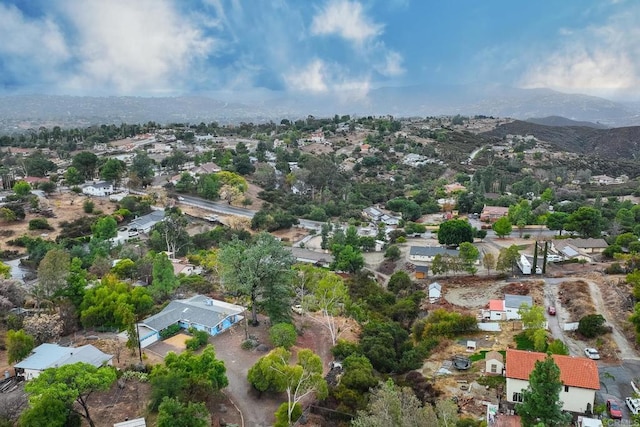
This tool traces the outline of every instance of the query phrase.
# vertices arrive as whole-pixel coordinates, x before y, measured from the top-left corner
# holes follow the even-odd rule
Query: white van
[[[128,231],[128,237],[135,237],[139,235],[139,233],[138,229],[134,228],[130,228]]]

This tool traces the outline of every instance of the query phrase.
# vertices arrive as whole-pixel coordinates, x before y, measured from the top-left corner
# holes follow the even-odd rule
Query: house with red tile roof
[[[504,207],[496,206],[484,206],[480,216],[480,220],[484,222],[490,222],[492,223],[503,217],[508,215],[508,208]]]
[[[552,355],[554,361],[560,370],[560,379],[563,384],[559,399],[562,403],[562,409],[566,411],[582,413],[593,410],[595,392],[600,389],[599,377],[597,364],[589,358],[558,355]],[[546,354],[542,353],[508,349],[506,353],[506,397],[508,402],[517,403],[522,401],[522,391],[529,387],[529,376],[535,367],[535,361],[542,361],[546,358]]]

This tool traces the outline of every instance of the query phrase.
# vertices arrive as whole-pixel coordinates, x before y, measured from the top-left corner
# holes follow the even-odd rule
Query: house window
[[[222,330],[222,324],[218,324],[217,326],[216,324],[216,331],[219,332]]]
[[[569,392],[569,386],[567,385],[564,386],[564,391],[567,392]]]
[[[491,373],[497,373],[497,365],[495,364],[491,364],[491,368],[490,369]]]
[[[512,401],[515,402],[523,402],[523,398],[522,393],[516,392],[514,392],[512,397]]]

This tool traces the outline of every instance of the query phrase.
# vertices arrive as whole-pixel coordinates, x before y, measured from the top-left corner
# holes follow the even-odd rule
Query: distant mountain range
[[[222,123],[277,121],[283,118],[295,119],[313,115],[321,117],[348,114],[353,116],[389,114],[398,117],[454,115],[508,117],[524,120],[534,117],[556,116],[578,122],[591,122],[592,127],[615,127],[640,125],[640,105],[620,103],[597,97],[575,94],[567,94],[547,89],[520,89],[502,86],[479,87],[469,85],[465,86],[435,86],[389,87],[372,90],[364,97],[347,92],[331,95],[293,96],[274,93],[258,102],[242,102],[238,100],[224,100],[201,96],[189,96],[154,98],[132,97],[83,97],[38,95],[0,96],[0,131],[15,131],[31,127],[59,125],[65,127],[87,126],[94,124],[146,123],[150,121],[161,123],[195,123],[216,121]],[[555,119],[559,126],[561,119]]]

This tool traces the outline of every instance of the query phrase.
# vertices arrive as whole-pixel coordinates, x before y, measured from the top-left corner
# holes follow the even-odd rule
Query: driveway
[[[596,394],[596,404],[603,403],[609,398],[613,398],[617,400],[623,408],[624,419],[630,419],[630,413],[624,402],[625,398],[633,395],[633,390],[631,384],[631,380],[639,384],[640,374],[640,361],[636,360],[623,360],[620,365],[611,365],[607,366],[602,364],[599,365],[600,384],[601,388]]]

